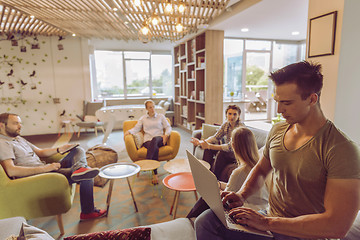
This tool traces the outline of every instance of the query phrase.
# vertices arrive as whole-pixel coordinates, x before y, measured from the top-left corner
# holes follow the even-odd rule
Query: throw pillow
[[[53,238],[46,232],[45,231],[38,228],[30,225],[26,223],[22,223],[22,227],[18,239],[28,239],[47,240],[54,240],[54,238]]]
[[[139,133],[133,134],[133,135],[137,149],[140,149],[142,146],[144,142],[144,136],[142,132],[137,132]]]
[[[88,240],[86,239],[97,240],[109,239],[116,240],[121,240],[125,239],[130,240],[150,240],[151,238],[151,228],[147,227],[145,228],[132,228],[120,230],[114,230],[85,234],[81,234],[68,237],[65,237],[64,240]]]
[[[162,107],[163,109],[165,102],[165,100],[161,100],[158,104],[158,106]]]
[[[203,123],[202,126],[202,137],[203,139],[207,139],[208,137],[212,136],[219,130],[221,126],[219,126],[208,124]]]
[[[170,107],[170,102],[165,102],[163,107],[165,111],[168,111]]]

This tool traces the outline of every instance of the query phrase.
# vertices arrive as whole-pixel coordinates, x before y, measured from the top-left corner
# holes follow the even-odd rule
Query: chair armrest
[[[135,141],[133,135],[130,134],[126,136],[124,140],[125,142],[125,146],[128,154],[132,161],[137,161],[138,159],[137,148],[135,144]]]
[[[201,139],[202,133],[202,129],[197,129],[199,130],[194,130],[192,133],[192,137],[195,138]]]
[[[2,178],[0,189],[0,205],[7,207],[1,211],[0,218],[16,216],[23,216],[27,219],[53,215],[66,212],[71,208],[72,198],[71,186],[69,185],[68,181],[64,175],[57,173],[46,173],[12,180],[8,178]]]
[[[175,158],[179,150],[181,140],[181,136],[180,136],[179,132],[172,130],[168,140],[168,145],[172,147],[173,149],[172,158]]]

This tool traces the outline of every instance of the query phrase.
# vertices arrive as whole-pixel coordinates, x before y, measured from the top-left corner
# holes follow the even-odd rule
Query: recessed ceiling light
[[[301,33],[297,31],[293,31],[292,34],[292,35],[296,36],[294,35],[299,35]]]
[[[35,18],[35,16],[31,15],[30,18]]]
[[[250,30],[247,28],[243,28],[242,27],[241,32],[248,32]]]
[[[74,33],[71,35],[74,37],[77,35]]]
[[[127,25],[130,23],[127,21],[125,21],[124,24]]]
[[[113,11],[117,11],[119,10],[115,7],[114,6]]]
[[[196,27],[199,29],[205,29],[210,26],[209,25],[209,24],[200,24]]]

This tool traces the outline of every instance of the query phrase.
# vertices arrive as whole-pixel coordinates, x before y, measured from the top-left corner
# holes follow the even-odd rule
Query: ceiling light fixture
[[[150,31],[148,27],[147,26],[143,26],[140,30],[143,35],[148,35],[149,31]]]
[[[301,33],[298,31],[293,31],[292,34],[293,36],[298,35]]]
[[[117,11],[119,10],[115,7],[114,6],[113,11]]]
[[[140,7],[142,3],[142,1],[140,0],[133,0],[133,4],[137,7]]]
[[[178,9],[179,13],[183,14],[184,13],[186,8],[184,3],[180,2],[179,6],[178,4]]]
[[[175,27],[177,32],[179,33],[182,32],[184,27],[183,26],[181,23],[178,23]]]
[[[164,10],[166,14],[172,14],[174,9],[173,8],[173,7],[170,1],[168,0],[165,6],[165,10]]]
[[[151,22],[153,25],[157,25],[161,22],[161,18],[156,14],[154,14],[151,18]]]
[[[242,27],[241,32],[248,32],[250,30],[247,28],[243,28]]]
[[[74,37],[77,35],[74,33],[71,35]]]

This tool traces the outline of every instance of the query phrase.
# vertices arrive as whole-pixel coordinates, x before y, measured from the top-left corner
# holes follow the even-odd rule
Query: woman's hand
[[[191,138],[190,142],[195,146],[201,145],[200,144],[200,140],[196,138]]]
[[[211,149],[211,146],[207,141],[203,140],[205,141],[200,141],[201,148],[204,149]]]
[[[224,206],[228,206],[230,209],[243,206],[244,202],[245,201],[243,197],[237,193],[233,192],[225,191],[224,190],[221,194],[222,201]]]

